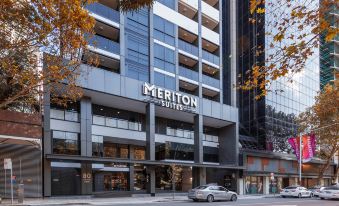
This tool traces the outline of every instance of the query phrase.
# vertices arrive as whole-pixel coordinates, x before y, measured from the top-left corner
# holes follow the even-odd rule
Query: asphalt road
[[[322,200],[314,198],[313,199],[307,198],[297,199],[299,198],[261,198],[259,199],[241,199],[236,202],[232,202],[222,201],[210,203],[204,202],[194,202],[190,200],[181,201],[161,202],[151,203],[147,203],[147,206],[228,206],[232,205],[237,206],[339,206],[339,200]],[[139,206],[143,204],[127,204],[130,206]],[[111,204],[114,205],[127,205],[125,204]]]

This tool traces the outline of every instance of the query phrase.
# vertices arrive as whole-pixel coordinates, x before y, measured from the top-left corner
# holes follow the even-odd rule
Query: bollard
[[[24,197],[24,184],[18,184],[18,203],[23,203]]]

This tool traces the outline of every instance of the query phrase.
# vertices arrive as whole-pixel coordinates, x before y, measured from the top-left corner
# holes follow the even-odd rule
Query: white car
[[[311,196],[319,197],[320,192],[326,187],[318,186],[314,186],[310,188],[308,188],[312,193],[313,195]]]
[[[339,199],[339,186],[331,186],[324,188],[321,192],[320,190],[319,197],[322,199]]]
[[[285,198],[286,197],[299,197],[297,198],[306,197],[311,197],[312,192],[305,188],[306,187],[295,186],[291,186],[283,189],[280,193],[281,197]]]

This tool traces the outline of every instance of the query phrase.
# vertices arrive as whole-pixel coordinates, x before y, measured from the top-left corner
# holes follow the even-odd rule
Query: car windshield
[[[199,186],[194,189],[202,190],[207,188],[207,186]]]
[[[296,189],[298,187],[287,187],[284,189]]]

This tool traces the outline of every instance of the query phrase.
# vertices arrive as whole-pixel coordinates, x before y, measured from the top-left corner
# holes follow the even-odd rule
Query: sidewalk
[[[189,201],[186,195],[178,195],[173,200],[172,196],[166,196],[144,197],[132,197],[98,198],[91,198],[90,196],[60,197],[55,198],[35,199],[25,199],[23,204],[17,204],[17,200],[14,200],[14,205],[26,206],[45,205],[57,206],[60,205],[105,205],[138,204],[152,203],[161,202],[185,201]],[[257,199],[269,197],[273,197],[273,195],[239,195],[237,199]],[[2,201],[2,205],[11,205],[10,200],[7,199]]]

